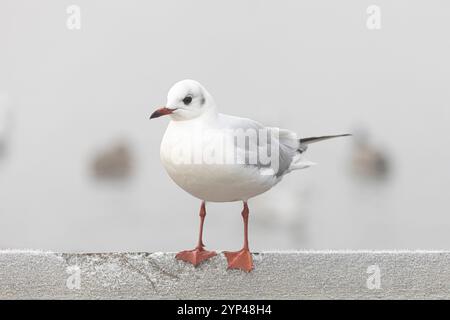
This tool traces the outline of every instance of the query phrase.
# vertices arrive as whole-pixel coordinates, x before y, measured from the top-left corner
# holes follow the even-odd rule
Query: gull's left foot
[[[234,252],[225,251],[224,254],[226,256],[228,263],[228,269],[240,269],[244,271],[249,272],[254,268],[253,263],[252,255],[250,251],[247,249],[241,249],[240,251]]]
[[[197,266],[202,262],[216,255],[216,253],[217,252],[204,250],[203,247],[198,247],[192,250],[183,251],[176,254],[176,259],[184,261],[192,264],[196,267]]]

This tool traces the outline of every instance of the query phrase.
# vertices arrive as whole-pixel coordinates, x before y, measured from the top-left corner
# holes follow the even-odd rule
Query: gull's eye
[[[192,97],[191,96],[187,96],[182,100],[185,105],[189,105],[192,101]]]

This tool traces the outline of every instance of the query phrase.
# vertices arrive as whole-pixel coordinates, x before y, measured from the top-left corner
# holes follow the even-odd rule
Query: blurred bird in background
[[[389,158],[385,151],[372,143],[370,134],[368,128],[360,126],[354,132],[354,145],[352,153],[352,170],[357,177],[362,177],[368,179],[384,180],[388,178],[391,171]]]
[[[274,247],[270,249],[277,249],[280,247],[290,248],[299,247],[306,247],[308,243],[308,224],[311,213],[311,199],[314,193],[314,188],[304,184],[293,187],[287,183],[283,183],[272,189],[269,194],[265,194],[252,203],[253,211],[258,212],[254,219],[254,223],[257,224],[259,229],[267,230],[265,237],[269,237],[269,234],[274,234],[269,242]],[[277,202],[272,200],[277,198]],[[279,231],[274,233],[274,230]]]
[[[121,141],[111,145],[110,147],[105,150],[100,151],[94,158],[92,164],[92,170],[95,177],[99,179],[118,180],[123,180],[129,178],[132,172],[132,160],[131,149],[128,143]]]
[[[0,159],[6,155],[7,149],[8,141],[10,137],[12,124],[12,111],[11,102],[8,94],[4,92],[0,92]]]

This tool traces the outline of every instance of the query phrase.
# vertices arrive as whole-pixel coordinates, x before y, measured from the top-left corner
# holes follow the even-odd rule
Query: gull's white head
[[[172,86],[168,93],[166,106],[157,110],[151,115],[150,119],[159,117],[165,115],[170,115],[173,120],[180,121],[193,119],[212,111],[214,112],[215,104],[212,97],[200,83],[196,81],[187,79],[178,82]]]

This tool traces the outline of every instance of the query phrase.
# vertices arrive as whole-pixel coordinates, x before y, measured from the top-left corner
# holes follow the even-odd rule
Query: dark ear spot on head
[[[204,104],[206,100],[203,94],[201,97],[201,105],[203,105]]]

